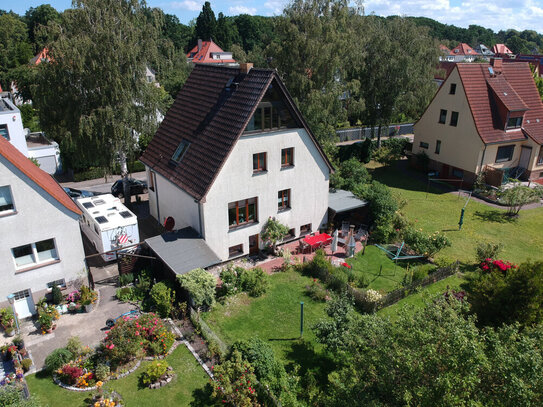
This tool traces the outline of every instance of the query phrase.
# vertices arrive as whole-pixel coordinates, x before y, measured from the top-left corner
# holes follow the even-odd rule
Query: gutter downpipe
[[[487,147],[487,143],[486,145],[485,143],[483,152],[480,165],[480,170],[479,172],[480,174],[483,170],[483,165],[486,151]]]

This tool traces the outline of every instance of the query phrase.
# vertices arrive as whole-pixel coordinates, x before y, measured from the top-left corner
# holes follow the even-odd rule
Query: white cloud
[[[168,3],[168,6],[173,9],[179,9],[193,11],[198,11],[202,10],[203,2],[199,2],[192,0],[185,0],[183,1],[175,1]]]
[[[244,14],[255,15],[257,11],[257,9],[253,7],[248,7],[244,6],[236,5],[237,6],[229,7],[229,14],[232,15]]]
[[[452,24],[467,28],[470,24],[474,24],[493,29],[494,31],[505,30],[511,28],[519,30],[531,29],[541,32],[541,19],[543,15],[543,9],[540,0],[495,0],[491,1],[469,0],[463,0],[452,6],[449,0],[369,0],[364,3],[366,13],[376,12],[375,14],[384,16],[393,15],[420,16],[428,17],[447,24]]]
[[[270,10],[269,14],[278,15],[282,13],[285,6],[285,5],[284,1],[278,0],[270,0],[266,2],[265,1],[264,6],[265,8]]]

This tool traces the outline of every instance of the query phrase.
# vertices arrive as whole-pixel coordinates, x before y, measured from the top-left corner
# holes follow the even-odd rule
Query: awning
[[[206,268],[221,262],[219,258],[193,228],[188,227],[174,232],[169,232],[144,240],[151,249],[175,274],[179,275],[184,274],[196,268]]]
[[[351,192],[343,190],[330,190],[329,195],[329,209],[336,213],[340,213],[349,211],[366,206],[368,204],[367,201],[362,200],[355,197]]]

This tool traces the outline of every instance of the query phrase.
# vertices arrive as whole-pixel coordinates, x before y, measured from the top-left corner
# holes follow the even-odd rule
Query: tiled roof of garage
[[[207,65],[196,65],[140,160],[198,200],[204,199],[208,191],[272,81],[278,85],[293,116],[301,127],[305,128],[331,170],[333,168],[314,137],[275,70],[254,68],[244,74],[239,68],[223,67]],[[182,140],[188,142],[189,146],[178,164],[172,162],[171,158]]]

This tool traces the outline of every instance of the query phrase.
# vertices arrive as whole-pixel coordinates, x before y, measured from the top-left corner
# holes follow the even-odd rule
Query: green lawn
[[[354,258],[346,260],[352,267],[352,272],[357,276],[364,274],[369,284],[368,288],[380,291],[389,292],[399,287],[404,277],[406,270],[403,266],[407,266],[408,262],[398,262],[397,264],[387,256],[387,254],[375,246],[371,245],[366,247],[364,254],[360,251]],[[420,263],[414,260],[410,262],[411,267]]]
[[[408,308],[422,308],[427,302],[432,300],[436,295],[444,293],[447,289],[447,287],[451,289],[459,289],[460,285],[465,281],[460,275],[453,275],[440,281],[420,289],[420,291],[411,295],[388,307],[381,309],[376,313],[381,316],[386,316],[393,320],[397,318],[399,310],[405,307]]]
[[[123,397],[123,405],[130,407],[139,407],[159,405],[164,406],[184,406],[195,405],[200,406],[211,405],[209,389],[205,386],[209,381],[209,377],[184,345],[180,345],[167,359],[168,363],[172,366],[177,375],[175,379],[168,385],[162,388],[153,390],[146,388],[142,388],[138,385],[139,377],[149,362],[143,362],[137,371],[122,379],[109,381],[105,384],[104,389],[113,389]],[[89,405],[84,401],[89,398],[93,392],[84,392],[80,393],[66,390],[54,384],[50,376],[41,372],[27,376],[27,380],[31,394],[38,398],[44,406],[54,407],[76,407]]]
[[[505,211],[472,200],[467,205],[462,231],[457,230],[461,210],[467,199],[441,190],[431,188],[426,195],[427,186],[425,182],[414,178],[402,171],[397,166],[381,167],[370,162],[369,169],[373,178],[391,187],[395,193],[407,200],[407,204],[403,209],[409,220],[428,232],[443,231],[452,242],[452,246],[443,250],[438,254],[467,263],[474,262],[474,251],[478,242],[502,242],[504,246],[501,257],[507,260],[518,263],[528,260],[543,260],[543,232],[543,208],[534,209],[521,211],[519,219],[513,220],[506,219],[503,215]]]
[[[213,331],[229,345],[238,340],[257,336],[270,343],[279,358],[285,362],[295,362],[305,367],[314,363],[315,351],[314,347],[315,337],[311,329],[312,325],[325,316],[325,303],[316,302],[305,294],[305,286],[311,284],[311,279],[293,271],[276,273],[270,276],[270,287],[266,294],[258,298],[252,298],[242,293],[230,298],[223,304],[218,304],[209,312],[202,315]],[[300,341],[300,301],[304,302],[304,342]]]

